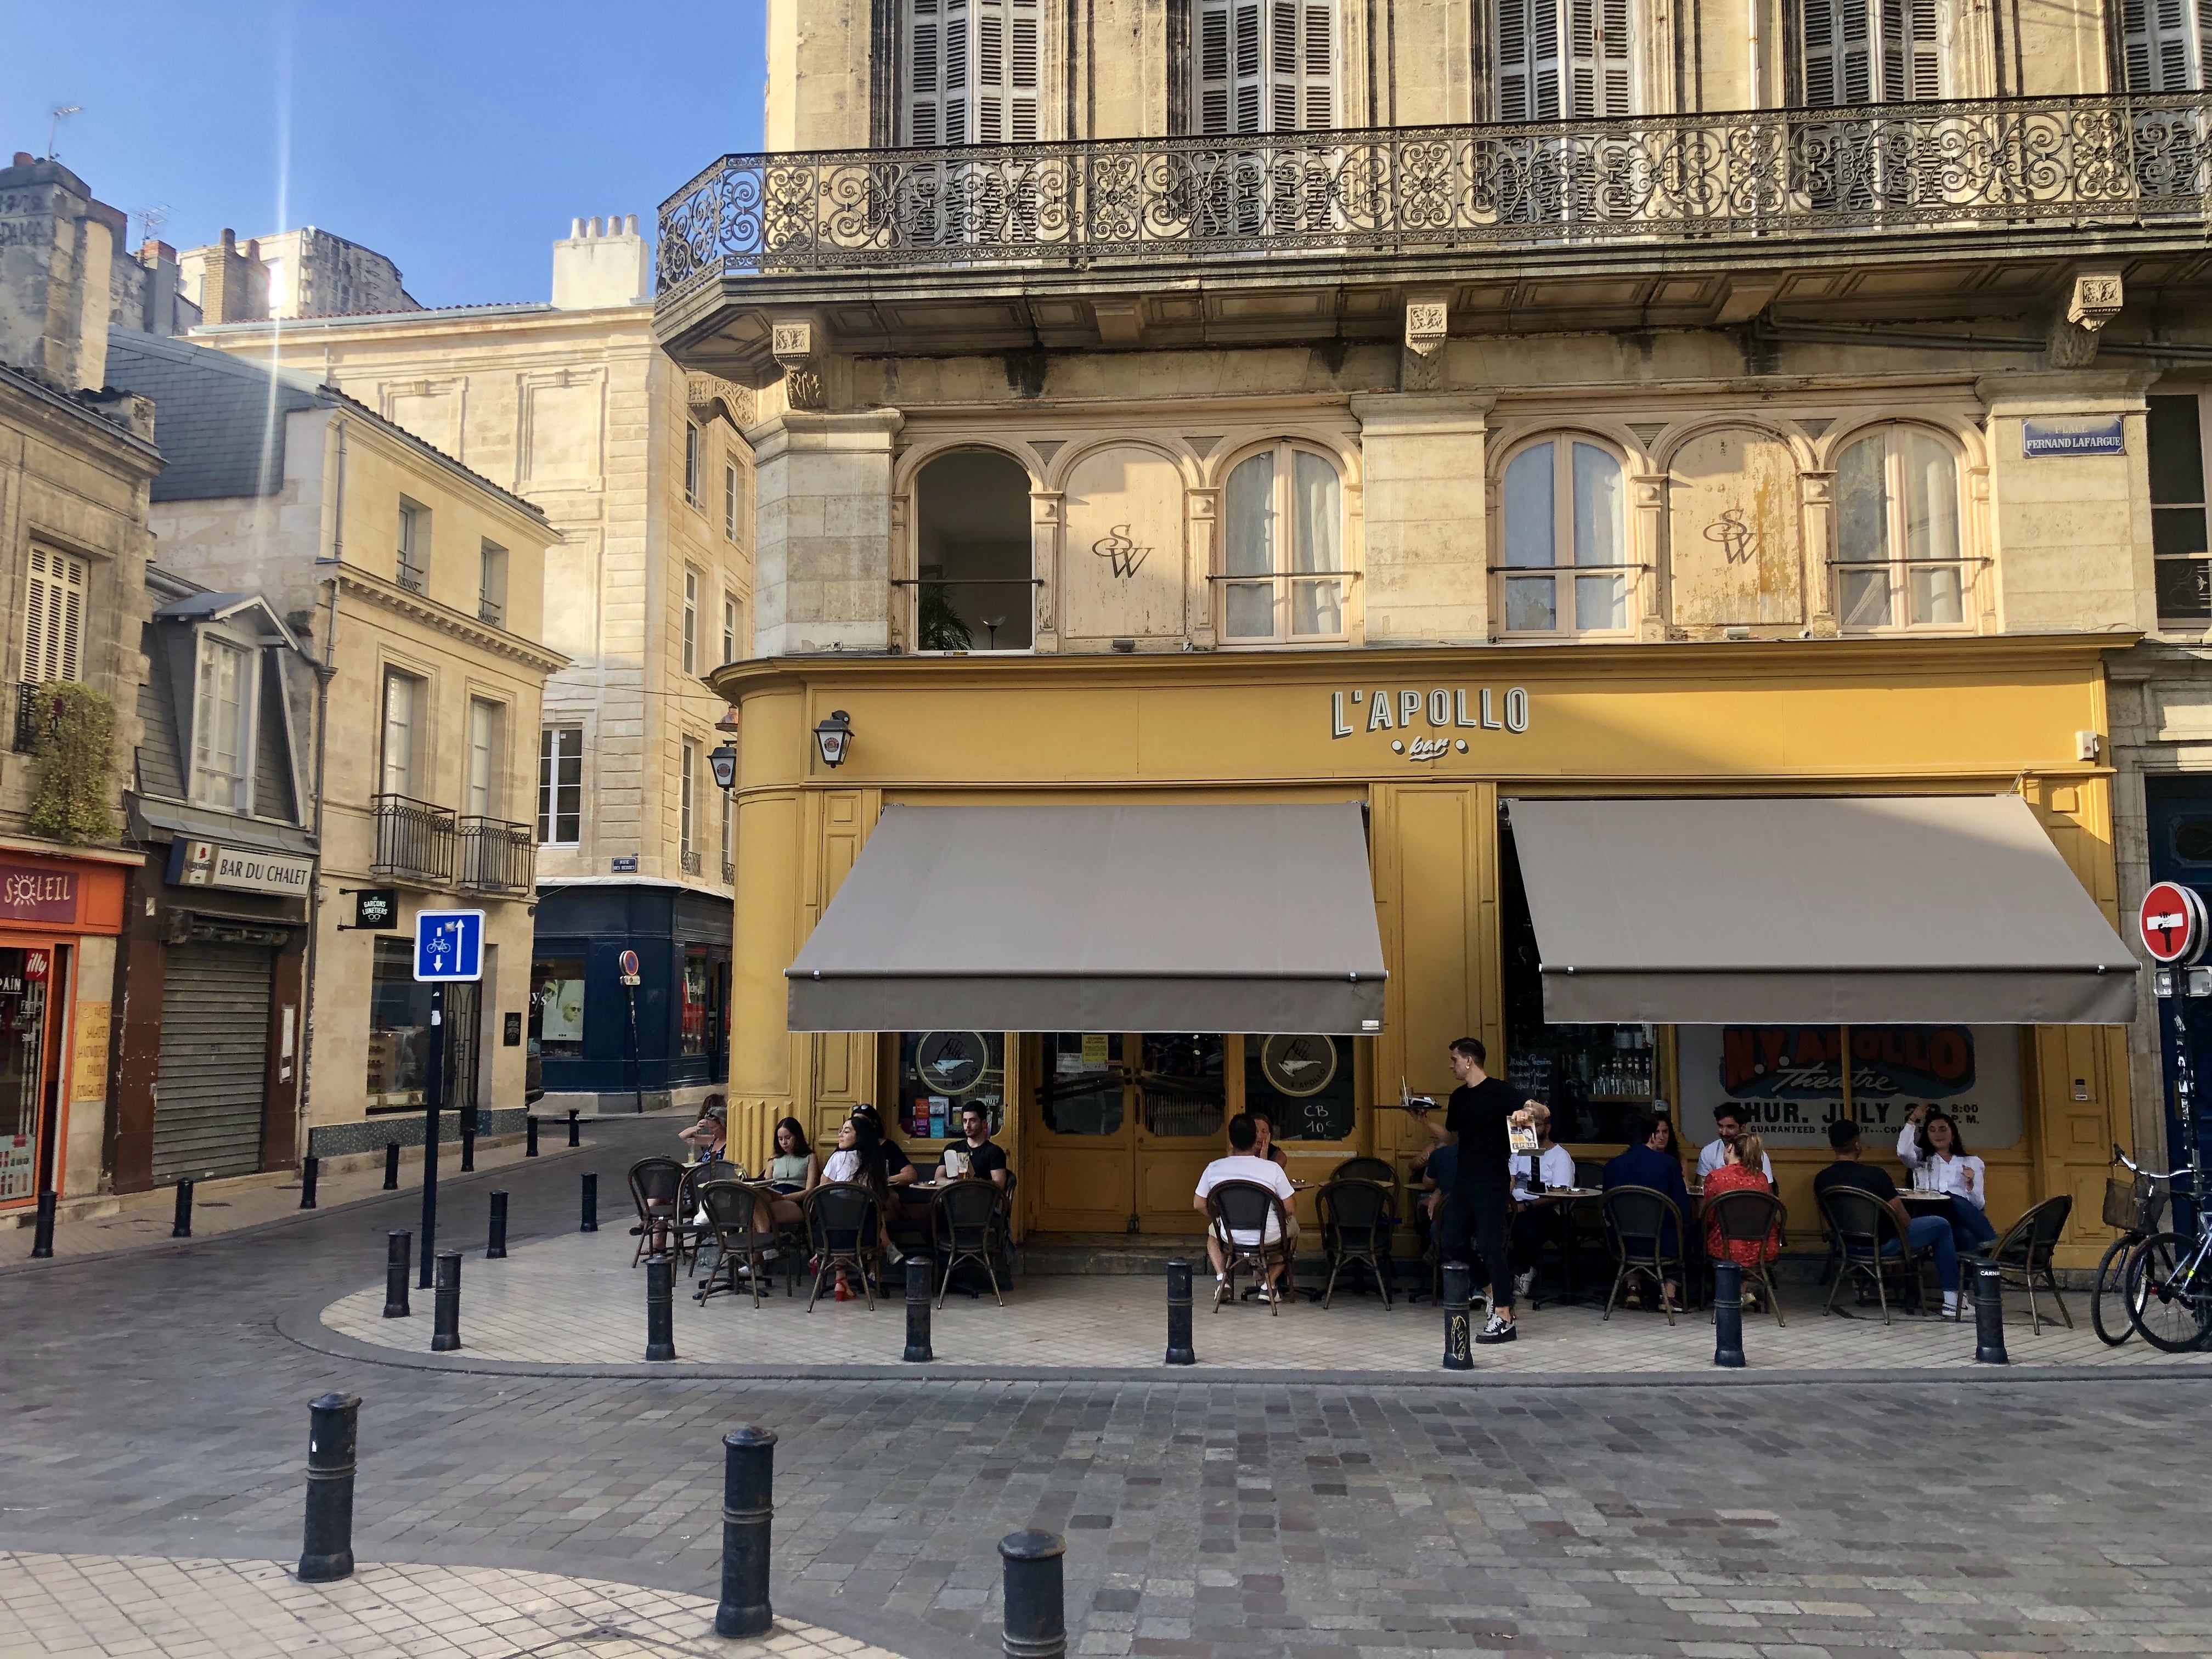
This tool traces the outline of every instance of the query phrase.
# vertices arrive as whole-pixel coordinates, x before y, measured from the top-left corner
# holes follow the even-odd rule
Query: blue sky
[[[660,202],[719,154],[758,146],[765,71],[763,0],[639,0],[638,3],[392,0],[367,8],[331,0],[207,0],[183,6],[131,0],[12,6],[0,60],[0,153],[46,152],[49,109],[60,103],[84,106],[62,125],[55,151],[106,202],[131,213],[166,207],[161,238],[179,247],[213,241],[226,225],[243,237],[311,223],[385,252],[402,268],[410,293],[429,306],[547,298],[550,245],[576,216],[635,212],[649,226]]]

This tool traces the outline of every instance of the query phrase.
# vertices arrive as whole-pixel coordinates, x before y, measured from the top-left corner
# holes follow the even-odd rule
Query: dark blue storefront
[[[528,1036],[534,1087],[543,1088],[545,1107],[624,1111],[675,1104],[689,1108],[726,1082],[732,906],[728,900],[664,884],[580,882],[540,887],[536,913]],[[640,982],[634,989],[623,984],[622,953],[636,952]]]
[[[2154,775],[2146,779],[2150,876],[2154,881],[2172,880],[2191,887],[2212,904],[2212,779]],[[2163,1107],[2172,1167],[2182,1167],[2189,1160],[2177,1113],[2173,1085],[2180,1036],[2173,1022],[2177,1012],[2186,1024],[2198,1088],[2197,1133],[2201,1156],[2212,1167],[2212,1117],[2205,1091],[2208,1065],[2212,1065],[2212,1000],[2177,998],[2158,1000],[2164,1091]],[[2177,1209],[2185,1213],[2186,1203],[2177,1195]]]

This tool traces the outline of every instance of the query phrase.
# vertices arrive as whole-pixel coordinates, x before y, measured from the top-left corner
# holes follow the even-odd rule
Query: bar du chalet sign
[[[1333,740],[1378,732],[1390,732],[1389,750],[1411,763],[1434,762],[1452,753],[1468,753],[1469,744],[1462,731],[1486,731],[1522,735],[1529,726],[1530,699],[1526,688],[1463,688],[1355,689],[1331,693],[1331,734]]]

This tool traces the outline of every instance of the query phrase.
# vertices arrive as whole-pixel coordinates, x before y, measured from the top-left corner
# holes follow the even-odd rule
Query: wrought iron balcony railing
[[[530,825],[477,816],[465,816],[457,820],[460,857],[459,885],[489,893],[518,894],[528,892],[534,885],[535,848]]]
[[[16,703],[12,748],[15,753],[31,753],[36,749],[42,728],[54,724],[58,719],[58,711],[42,706],[38,683],[20,683],[16,688]]]
[[[441,884],[453,880],[457,834],[453,811],[394,793],[380,793],[371,798],[376,824],[376,854],[371,873],[425,883]]]
[[[2212,180],[2212,94],[1937,101],[1847,108],[1771,110],[1559,122],[1045,143],[959,149],[796,152],[724,156],[663,204],[657,288],[664,300],[714,276],[898,268],[1076,264],[1253,253],[1351,255],[1692,240],[1824,240],[1842,234],[2203,222]]]

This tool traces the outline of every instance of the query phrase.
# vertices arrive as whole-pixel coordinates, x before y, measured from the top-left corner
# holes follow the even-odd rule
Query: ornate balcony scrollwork
[[[809,151],[725,156],[672,198],[661,210],[658,289],[664,300],[717,276],[738,274],[1066,264],[1307,252],[1341,256],[1679,240],[1786,242],[1948,229],[2203,223],[2212,181],[2212,94],[2186,94],[1937,101],[1854,108],[1774,110],[1580,121],[1048,143],[939,149]]]

